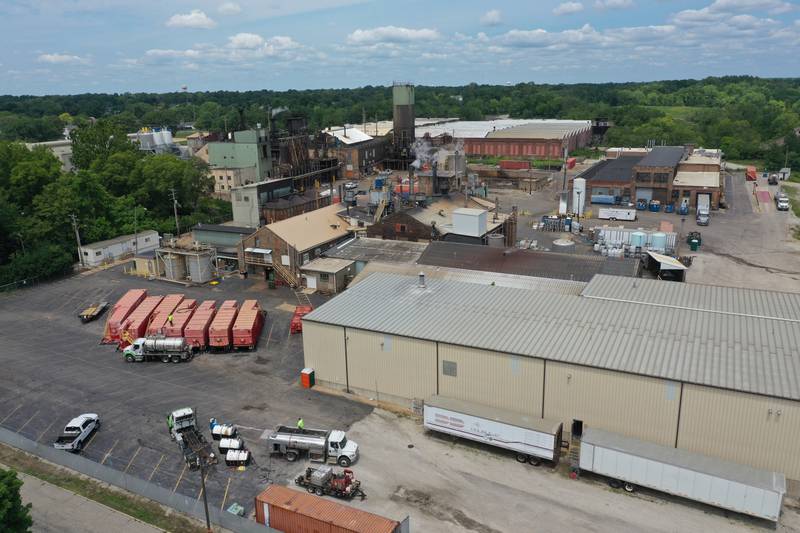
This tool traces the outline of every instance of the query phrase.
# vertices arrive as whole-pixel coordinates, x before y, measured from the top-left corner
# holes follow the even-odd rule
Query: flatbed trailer
[[[196,350],[205,350],[208,345],[208,333],[210,325],[217,311],[215,300],[207,300],[202,302],[184,328],[184,337],[191,346]]]
[[[147,291],[144,289],[131,289],[122,296],[113,307],[107,320],[105,329],[104,336],[101,342],[104,344],[111,344],[118,343],[121,339],[121,335],[124,329],[125,321],[136,308],[147,296]]]
[[[109,304],[106,301],[92,304],[80,313],[79,312],[79,317],[83,323],[87,323],[96,319],[106,310]]]
[[[726,509],[775,522],[779,520],[783,497],[786,491],[786,481],[782,473],[761,470],[688,451],[660,445],[592,428],[586,428],[581,438],[579,465],[581,471],[588,471],[608,477],[612,486],[623,486],[629,493],[638,485]]]
[[[184,299],[173,312],[173,320],[172,324],[167,323],[164,328],[164,335],[167,337],[183,337],[185,328],[197,308],[197,301],[194,299]]]
[[[238,302],[234,300],[226,300],[219,309],[216,314],[208,329],[208,344],[209,348],[224,350],[230,350],[233,344],[232,332],[234,323],[239,310]]]
[[[165,329],[168,323],[168,318],[174,311],[184,298],[184,294],[169,294],[164,297],[161,302],[152,313],[146,332],[146,336],[165,335]]]
[[[246,300],[245,299],[233,325],[232,333],[233,345],[236,348],[247,348],[252,350],[256,346],[262,330],[264,322],[264,314],[256,300]]]

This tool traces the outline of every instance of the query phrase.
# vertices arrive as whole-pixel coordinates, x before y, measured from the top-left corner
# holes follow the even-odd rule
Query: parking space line
[[[201,473],[202,478],[201,488],[196,499],[196,503],[202,497],[203,493],[203,489],[205,482],[207,479],[207,472],[205,476],[202,475],[202,471]]]
[[[104,464],[107,459],[110,455],[113,450],[116,446],[118,444],[119,440],[115,440],[111,447],[108,451],[103,458],[103,459],[100,464]]]
[[[24,427],[28,425],[33,419],[34,418],[39,414],[40,410],[37,410],[21,427],[16,430],[17,433],[20,433]]]
[[[122,472],[126,473],[132,464],[142,447],[140,445],[129,461],[124,471]]]
[[[47,427],[46,429],[42,431],[40,435],[38,436],[36,440],[37,442],[41,440],[43,436],[47,433],[55,423],[55,420],[53,420]]]
[[[97,435],[98,431],[96,428],[95,430],[90,437],[90,438],[83,447],[84,450],[89,447],[89,446],[95,437]]]
[[[4,418],[1,420],[0,421],[0,426],[17,411],[24,405],[20,404],[13,410]]]
[[[268,349],[271,338],[272,331],[274,326],[274,321],[271,323],[268,335],[268,337],[265,349]]]
[[[162,454],[161,457],[148,478],[148,482],[151,481],[155,473],[164,459],[166,455]]]
[[[184,464],[183,468],[179,477],[172,492],[175,493],[182,479],[184,474],[187,467],[187,466],[188,465]]]
[[[227,482],[222,502],[220,507],[221,511],[224,511],[226,501],[231,481],[231,477],[229,475]]]

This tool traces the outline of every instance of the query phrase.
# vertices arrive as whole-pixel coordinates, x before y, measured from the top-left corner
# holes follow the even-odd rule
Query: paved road
[[[103,505],[29,475],[18,473],[23,482],[21,493],[23,503],[32,503],[33,530],[38,533],[105,533],[110,531],[130,533],[155,533],[163,531]]]

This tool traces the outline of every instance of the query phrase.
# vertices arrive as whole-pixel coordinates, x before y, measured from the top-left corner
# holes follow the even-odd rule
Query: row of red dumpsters
[[[235,348],[255,348],[264,325],[264,314],[256,300],[245,300],[241,306],[234,300],[227,300],[218,308],[215,300],[206,300],[198,305],[197,300],[184,298],[184,294],[171,294],[164,296],[148,296],[145,289],[131,289],[113,307],[106,324],[103,343],[123,346],[140,337],[162,335],[169,337],[184,337],[195,350],[229,350]],[[168,322],[172,314],[172,324]]]

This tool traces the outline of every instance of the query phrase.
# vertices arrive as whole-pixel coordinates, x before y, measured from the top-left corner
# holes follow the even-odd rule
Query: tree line
[[[190,227],[198,222],[213,223],[230,220],[231,204],[207,197],[213,184],[205,164],[196,159],[183,160],[171,155],[152,155],[139,151],[127,138],[125,129],[109,120],[100,120],[94,124],[86,124],[73,132],[73,162],[78,169],[74,172],[62,172],[60,161],[45,148],[28,149],[21,143],[0,141],[0,286],[23,279],[50,277],[68,271],[77,260],[77,245],[71,219],[74,214],[83,244],[107,239],[145,229],[174,233],[173,203],[169,191],[175,188],[182,228]]]

